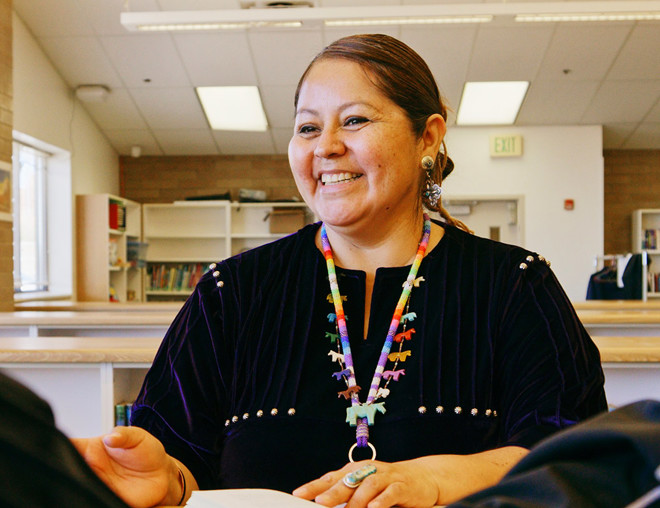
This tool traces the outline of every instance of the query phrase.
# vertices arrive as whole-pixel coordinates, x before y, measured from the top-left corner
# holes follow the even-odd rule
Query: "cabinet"
[[[644,287],[645,296],[649,298],[660,298],[660,209],[638,209],[633,212],[632,217],[632,251],[636,253],[646,252],[647,256],[647,260],[644,269],[644,278],[649,282]]]
[[[143,222],[143,239],[147,244],[145,282],[145,299],[150,300],[183,299],[189,295],[198,279],[208,268],[209,264],[258,246],[283,236],[288,233],[272,233],[270,217],[274,210],[299,210],[303,213],[300,224],[288,232],[292,232],[313,219],[305,204],[296,202],[240,203],[225,201],[179,201],[165,204],[146,204],[142,206]]]
[[[138,203],[110,194],[76,195],[76,284],[78,301],[138,301],[142,299],[142,270],[137,263],[128,263],[128,244],[141,241],[141,208]]]

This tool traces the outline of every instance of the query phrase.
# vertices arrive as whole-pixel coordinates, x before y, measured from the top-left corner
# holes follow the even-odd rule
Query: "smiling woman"
[[[441,199],[441,181],[453,168],[444,145],[446,111],[427,65],[411,48],[386,35],[360,35],[340,39],[321,52],[302,76],[295,98],[295,127],[289,147],[290,164],[300,193],[322,221],[285,238],[218,263],[205,275],[170,327],[132,411],[133,428],[121,428],[106,438],[79,442],[91,465],[135,507],[158,499],[160,504],[183,503],[194,489],[256,487],[282,490],[329,507],[346,502],[348,507],[427,507],[448,503],[498,481],[538,440],[607,408],[597,350],[543,257],[522,248],[476,237],[444,210]],[[429,211],[439,212],[441,220],[430,220]]]

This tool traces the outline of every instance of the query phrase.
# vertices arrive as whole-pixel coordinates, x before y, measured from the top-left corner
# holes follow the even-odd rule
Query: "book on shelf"
[[[660,229],[644,229],[644,236],[641,241],[642,241],[641,249],[646,250],[659,250],[660,233]]]
[[[208,264],[201,263],[171,264],[164,263],[160,264],[149,264],[147,268],[147,273],[148,289],[154,291],[192,291],[201,277],[208,269]]]
[[[129,426],[132,407],[132,402],[120,402],[115,405],[115,426]]]
[[[125,230],[126,222],[126,210],[125,206],[121,201],[114,199],[110,198],[109,203],[109,228],[112,229],[121,231]]]

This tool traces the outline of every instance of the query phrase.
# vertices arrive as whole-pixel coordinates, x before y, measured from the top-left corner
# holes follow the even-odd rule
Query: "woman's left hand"
[[[420,461],[412,460],[393,463],[388,463],[377,461],[362,461],[348,464],[339,470],[331,472],[296,489],[293,495],[310,500],[314,500],[321,505],[333,507],[346,502],[346,508],[388,508],[394,506],[413,508],[429,508],[437,505],[439,492],[433,470]],[[343,481],[345,475],[369,464],[376,466],[376,472],[368,476],[355,488],[347,487]]]

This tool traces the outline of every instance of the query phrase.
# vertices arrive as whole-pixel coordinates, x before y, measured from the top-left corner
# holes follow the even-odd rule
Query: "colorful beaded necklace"
[[[430,218],[425,212],[423,232],[417,252],[396,307],[379,358],[372,380],[366,402],[360,402],[358,393],[360,389],[356,383],[353,361],[341,296],[338,285],[332,250],[327,235],[325,224],[321,225],[321,238],[335,312],[344,365],[341,374],[347,378],[348,390],[351,400],[351,405],[347,410],[347,422],[352,426],[356,426],[356,442],[349,450],[349,461],[353,461],[352,453],[355,447],[370,447],[372,451],[372,461],[376,454],[374,446],[368,442],[368,426],[373,424],[376,411],[385,412],[384,402],[373,403],[378,393],[380,383],[397,330],[401,322],[403,311],[410,297],[411,292],[418,270],[423,258],[429,241],[431,226]]]

